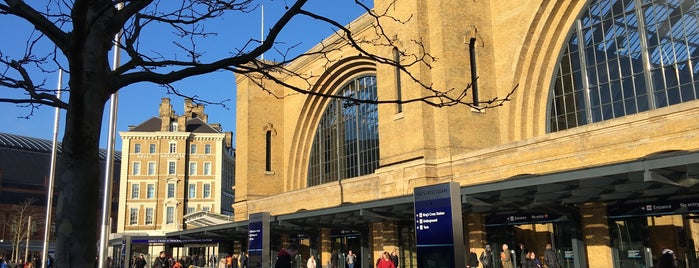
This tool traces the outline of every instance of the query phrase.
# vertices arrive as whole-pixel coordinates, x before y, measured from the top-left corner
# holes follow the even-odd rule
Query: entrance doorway
[[[522,244],[527,251],[533,251],[542,262],[547,243],[551,244],[557,255],[559,262],[563,268],[570,268],[575,267],[575,255],[573,249],[573,241],[577,237],[576,232],[570,230],[577,230],[570,221],[564,221],[562,222],[534,223],[524,223],[508,225],[486,226],[487,239],[491,246],[494,256],[499,256],[502,251],[502,245],[507,244],[511,253],[512,260],[516,267],[521,267],[522,251],[519,244]],[[500,268],[500,262],[494,261],[494,267]]]
[[[698,229],[699,225],[699,216],[692,214],[682,215],[677,213],[676,215],[646,216],[615,219],[610,220],[610,231],[615,267],[623,268],[628,267],[656,267],[660,256],[665,248],[673,251],[677,260],[677,267],[683,268],[688,267],[699,267],[697,263],[697,250],[695,242],[699,237]]]

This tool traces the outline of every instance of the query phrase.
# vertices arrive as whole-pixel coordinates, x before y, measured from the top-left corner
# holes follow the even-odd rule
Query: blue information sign
[[[459,187],[458,183],[453,182],[423,187],[415,188],[414,193],[415,225],[417,248],[417,268],[428,267],[464,267],[463,261],[464,257],[463,234],[462,226]]]
[[[265,248],[269,244],[264,240],[270,235],[265,233],[269,227],[269,215],[266,213],[258,213],[249,215],[248,236],[249,241],[248,246],[248,268],[262,268],[265,261]]]

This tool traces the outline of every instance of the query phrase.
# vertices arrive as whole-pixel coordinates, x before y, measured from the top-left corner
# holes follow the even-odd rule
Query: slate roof
[[[186,132],[201,133],[221,133],[218,131],[208,124],[199,118],[194,118],[187,121],[185,130]],[[129,130],[129,132],[157,132],[161,131],[161,124],[162,126],[161,118],[157,117],[153,117],[136,126]]]

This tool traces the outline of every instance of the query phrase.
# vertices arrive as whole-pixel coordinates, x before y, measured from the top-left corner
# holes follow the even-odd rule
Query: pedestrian
[[[54,260],[52,256],[50,255],[47,256],[46,264],[46,268],[53,268]]]
[[[389,257],[395,268],[398,268],[399,266],[399,259],[396,252],[396,249],[394,249],[391,253]]]
[[[347,255],[346,258],[346,263],[347,263],[349,268],[354,268],[354,266],[356,259],[356,255],[351,251],[353,250],[349,250]]]
[[[152,267],[155,268],[169,268],[170,266],[169,259],[168,261],[167,255],[165,251],[161,251],[159,255],[155,260]]]
[[[239,258],[240,266],[242,268],[247,268],[248,262],[248,257],[246,252],[242,250]]]
[[[316,268],[316,261],[314,255],[310,255],[310,256],[307,262],[307,268]]]
[[[658,260],[658,268],[677,268],[677,261],[676,256],[673,250],[667,248],[663,248],[661,252],[661,255]]]
[[[277,268],[291,268],[292,266],[292,261],[294,257],[298,252],[299,249],[297,244],[291,244],[285,249],[283,249],[279,251],[277,255],[277,259],[274,267]]]
[[[500,255],[500,259],[502,264],[502,268],[514,268],[514,266],[510,255],[509,248],[507,244],[503,244],[502,247],[502,251]]]
[[[466,260],[466,267],[469,268],[473,268],[478,267],[479,263],[477,253],[476,255],[476,250],[475,248],[471,248],[469,253],[467,253]]]
[[[540,261],[536,256],[535,252],[531,251],[530,251],[526,254],[525,258],[526,262],[525,260],[526,265],[523,266],[523,268],[543,268],[543,267]]]
[[[338,254],[339,254],[336,249],[331,252],[331,256],[330,260],[331,264],[331,268],[337,268],[338,266]]]
[[[385,251],[386,252],[383,252],[381,257],[377,263],[377,268],[396,268],[392,261],[391,261],[389,253]]]
[[[480,263],[483,265],[483,268],[492,268],[492,262],[493,258],[491,246],[488,244],[486,244],[485,249],[481,254],[479,258]]]
[[[146,262],[143,254],[137,257],[137,258],[134,262],[133,268],[145,268],[147,264]]]
[[[553,250],[552,245],[549,243],[546,244],[546,249],[544,253],[544,262],[548,268],[559,268],[560,266],[555,250]]]
[[[520,242],[519,245],[519,253],[521,267],[526,267],[527,259],[528,259],[527,256],[528,250],[529,249],[525,248],[524,244]]]

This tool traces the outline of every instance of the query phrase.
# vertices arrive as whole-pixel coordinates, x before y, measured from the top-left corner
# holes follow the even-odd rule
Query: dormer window
[[[178,129],[178,123],[175,121],[171,121],[170,126],[170,131],[172,132],[176,132]]]

